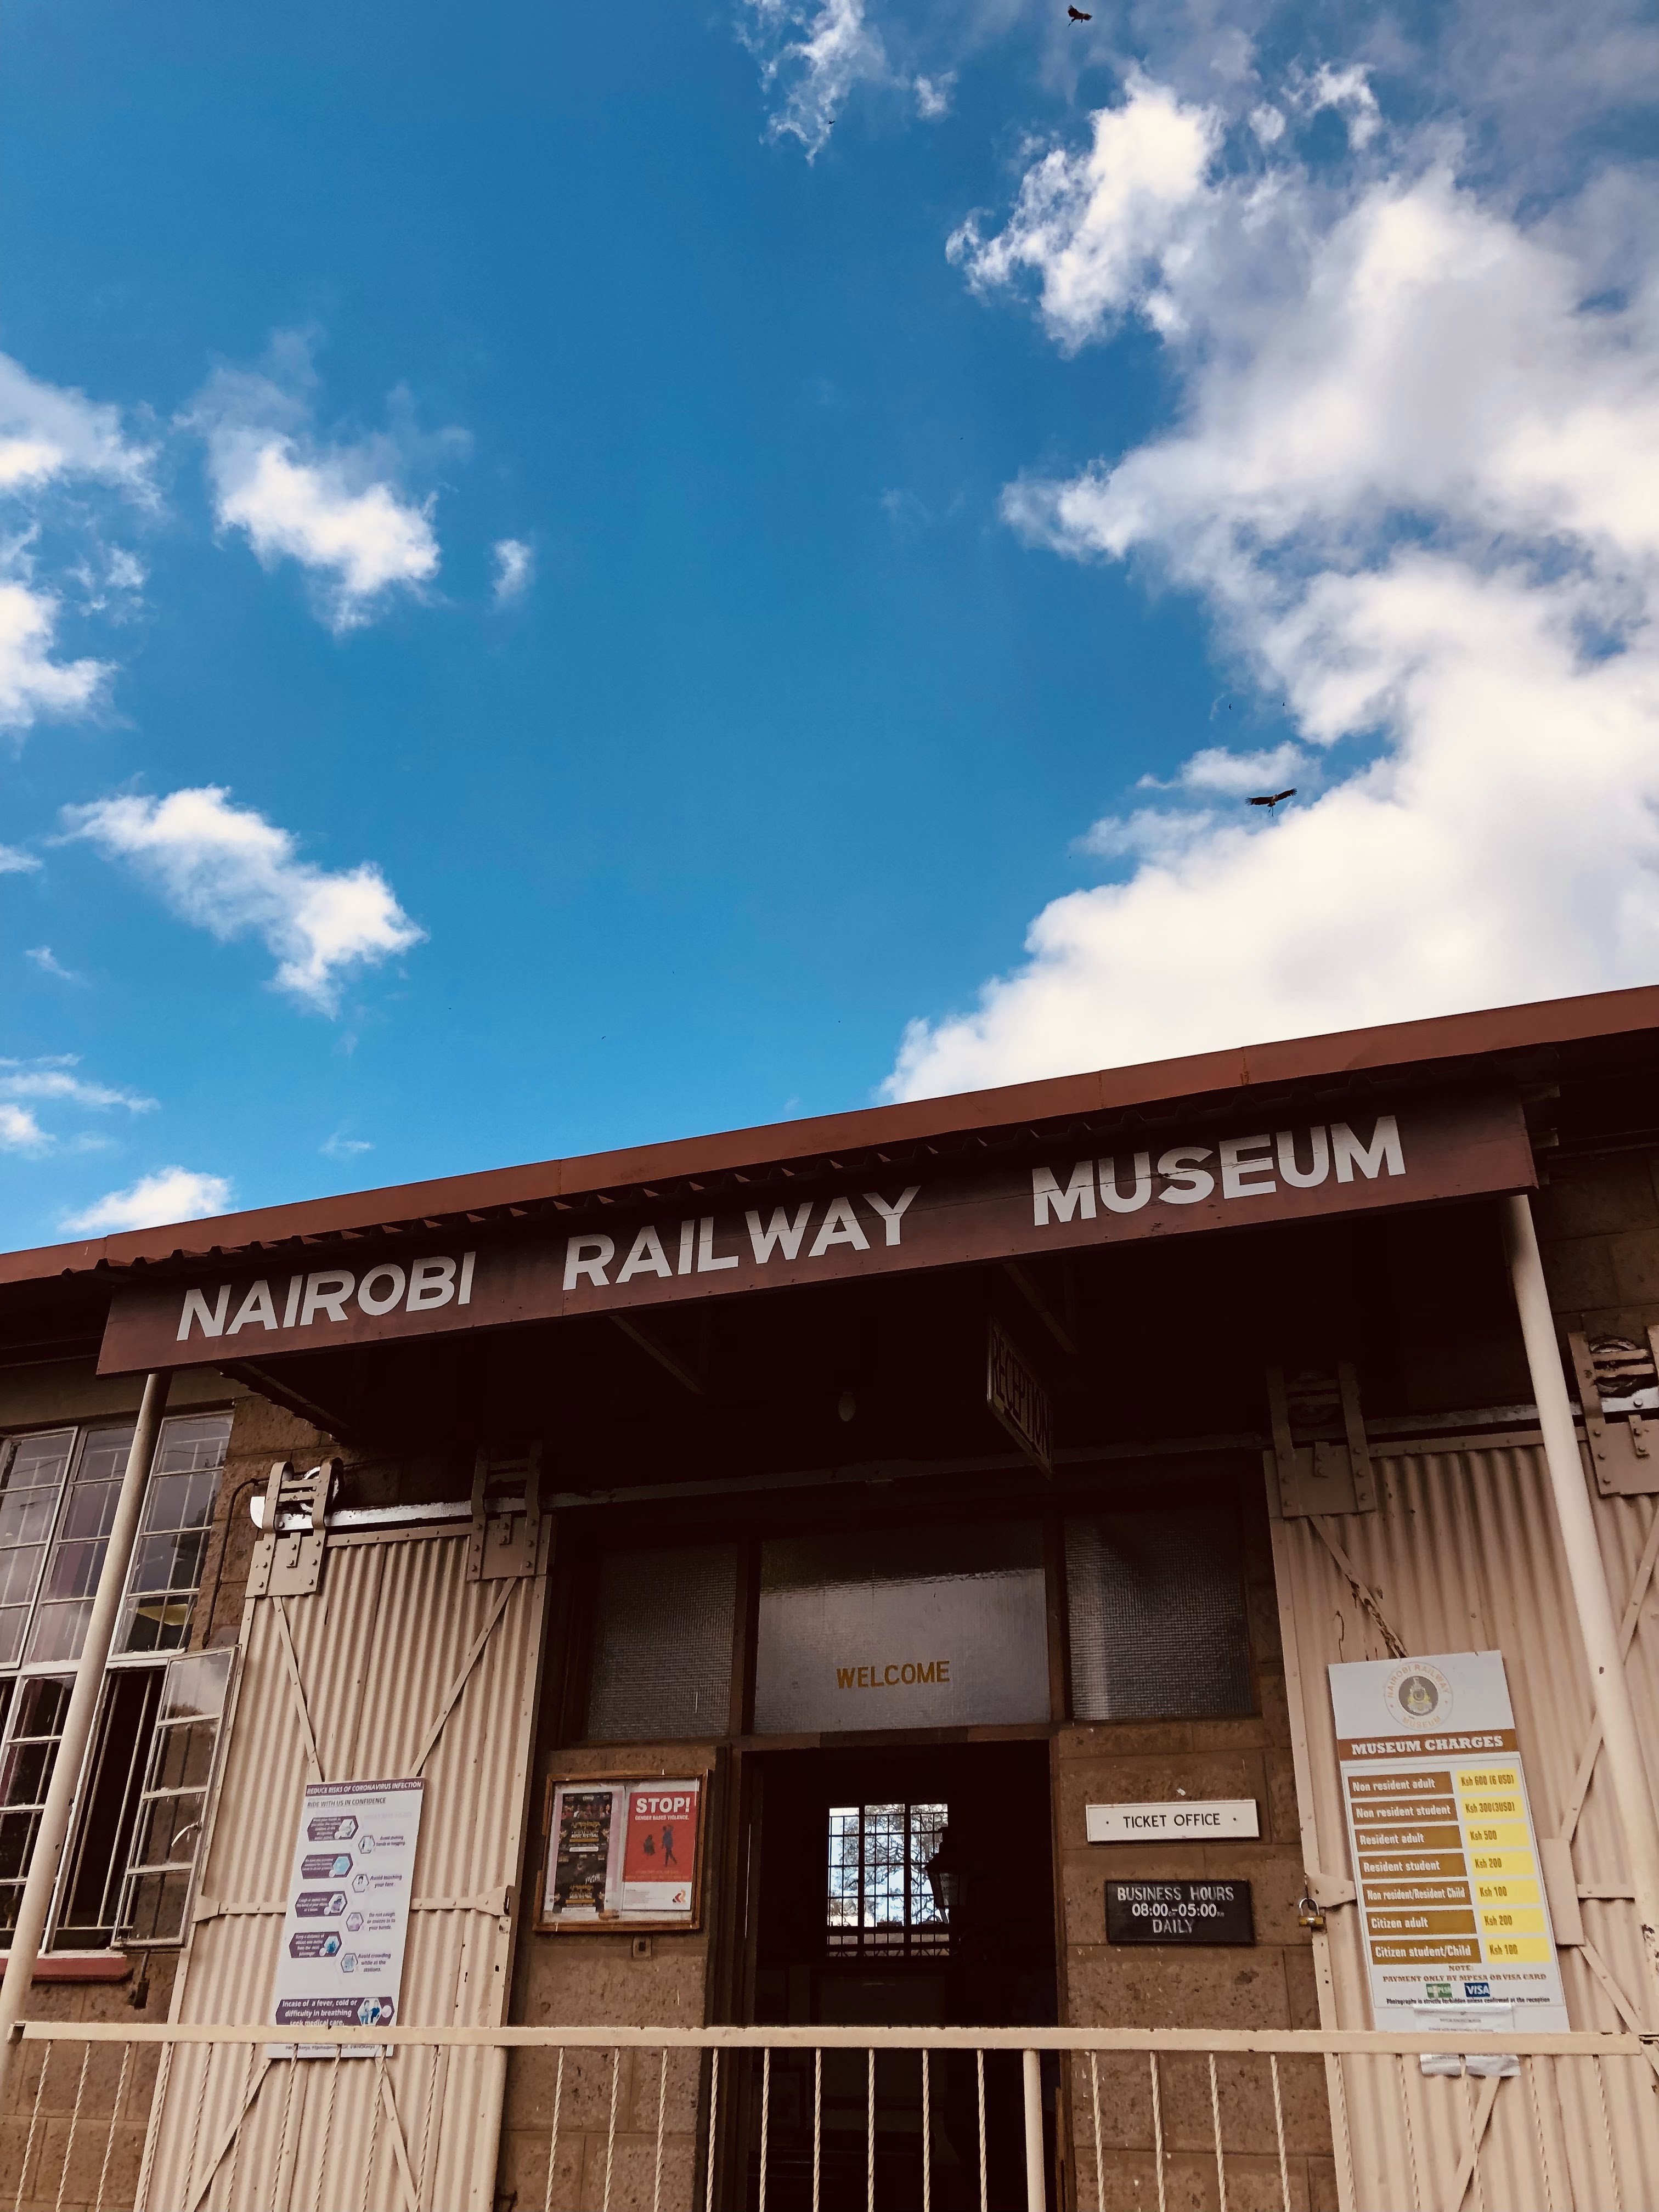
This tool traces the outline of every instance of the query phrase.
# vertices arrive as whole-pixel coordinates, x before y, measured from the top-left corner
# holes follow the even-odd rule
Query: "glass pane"
[[[21,1680],[14,1695],[5,1747],[0,1757],[0,1934],[9,1933],[14,1924],[72,1687],[71,1679],[34,1677]]]
[[[38,1585],[61,1489],[70,1464],[76,1431],[70,1428],[18,1438],[7,1457],[0,1447],[0,1664],[14,1664],[21,1655],[31,1604]]]
[[[54,1949],[104,1948],[114,1940],[118,1899],[161,1690],[161,1668],[122,1669],[106,1676],[102,1704],[68,1859],[59,1921],[53,1939]]]
[[[122,1940],[129,1946],[175,1944],[181,1941],[191,1877],[187,1870],[140,1875],[129,1885]]]
[[[129,1425],[90,1431],[85,1437],[47,1565],[40,1605],[29,1638],[27,1656],[31,1662],[70,1661],[78,1656],[105,1548],[104,1540],[112,1518],[134,1431]]]
[[[761,1733],[951,1726],[1047,1720],[1049,1712],[1045,1589],[1040,1530],[1035,1522],[846,1534],[767,1541],[762,1553],[755,1727]]]
[[[178,1650],[188,1641],[190,1620],[204,1565],[207,1538],[231,1425],[229,1414],[176,1419],[164,1423],[147,1492],[140,1532],[114,1647],[123,1652]]]
[[[926,1868],[944,1839],[950,1818],[947,1804],[883,1802],[829,1808],[826,1946],[832,1952],[940,1954],[948,1949],[949,1936],[944,1915],[935,1905]]]
[[[1204,1717],[1250,1712],[1253,1704],[1237,1511],[1230,1502],[1203,1500],[1181,1510],[1126,1510],[1066,1521],[1066,1548],[1074,1717],[1080,1719]]]
[[[725,1735],[727,1731],[736,1598],[737,1553],[733,1546],[607,1553],[600,1561],[586,1733],[592,1741],[631,1741]]]

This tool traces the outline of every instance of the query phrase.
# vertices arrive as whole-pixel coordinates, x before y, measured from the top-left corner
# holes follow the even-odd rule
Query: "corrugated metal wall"
[[[409,1775],[467,1656],[495,1613],[490,1633],[422,1770],[427,1780],[400,2007],[404,2026],[499,2025],[504,2018],[511,1973],[511,1886],[518,1881],[547,1583],[546,1573],[508,1582],[466,1580],[467,1531],[331,1540],[316,1596],[251,1601],[245,1611],[237,1704],[194,1928],[176,1984],[173,2017],[187,2021],[251,2023],[268,2019],[287,1878],[304,1784],[313,1778],[277,1609],[284,1610],[324,1780]],[[500,2054],[411,2052],[380,2069],[371,2060],[264,2063],[262,2055],[221,2054],[212,2063],[180,2048],[152,2123],[153,2170],[146,2203],[157,2212],[267,2205],[274,2210],[407,2206],[406,2160],[421,2209],[491,2207],[504,2071]],[[253,2093],[240,2131],[234,2118]]]
[[[1377,1510],[1325,1518],[1324,1525],[1409,1653],[1493,1648],[1503,1651],[1539,1837],[1561,1833],[1594,1724],[1591,1692],[1540,1445],[1413,1454],[1376,1458]],[[1647,2066],[1525,2061],[1521,2077],[1498,2084],[1480,2159],[1485,2203],[1507,2208],[1659,2204],[1659,2115]],[[1323,1870],[1351,1876],[1326,1666],[1389,1656],[1388,1645],[1313,1519],[1283,1519],[1270,1458],[1268,1491],[1288,1656],[1292,1637],[1306,1743],[1304,1823],[1311,1811]],[[1415,2063],[1347,2059],[1341,2069],[1357,2206],[1450,2204],[1459,2167],[1467,2162],[1477,2084],[1423,2079]],[[1560,1950],[1572,2027],[1619,2031],[1629,2025],[1589,1962],[1592,1954],[1639,2013],[1644,1973],[1633,1903],[1617,1897],[1582,1901],[1588,1949]],[[1328,1912],[1321,1993],[1326,2027],[1372,2026],[1358,1910],[1351,1904]],[[1625,1613],[1659,1509],[1659,1498],[1592,1496],[1615,1618]],[[1615,1803],[1599,1760],[1571,1842],[1580,1887],[1616,1891],[1625,1884]],[[1659,1755],[1659,1599],[1649,1583],[1627,1665],[1650,1765]],[[1617,2160],[1623,2191],[1612,2184],[1609,2161]]]

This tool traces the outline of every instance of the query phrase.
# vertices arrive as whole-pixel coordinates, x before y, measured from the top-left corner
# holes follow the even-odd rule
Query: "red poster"
[[[623,1914],[691,1919],[696,1907],[701,1782],[702,1778],[629,1784],[628,1794],[623,1883]]]

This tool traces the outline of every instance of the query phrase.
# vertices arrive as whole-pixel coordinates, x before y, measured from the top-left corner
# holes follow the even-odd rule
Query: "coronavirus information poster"
[[[1450,2008],[1463,2022],[1555,2033],[1570,2026],[1502,1655],[1490,1650],[1330,1666],[1329,1671],[1343,1794],[1376,2027],[1422,2027]]]
[[[425,1784],[420,1780],[396,1778],[307,1784],[292,1864],[272,2002],[274,2024],[292,2029],[330,2026],[389,2027],[398,2016],[413,1876]],[[334,2045],[301,2045],[297,2055],[333,2055]]]

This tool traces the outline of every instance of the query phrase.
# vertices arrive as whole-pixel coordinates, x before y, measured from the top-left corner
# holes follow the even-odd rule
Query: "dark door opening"
[[[1054,2024],[1057,2015],[1048,1746],[1039,1742],[768,1754],[758,1794],[759,1874],[750,2015],[757,2025],[1009,2026]],[[934,2053],[929,2065],[931,2199],[940,2212],[976,2212],[981,2201],[978,2070],[973,2053]],[[822,2212],[862,2212],[867,2202],[871,2083],[863,2052],[824,2051],[821,2082],[820,2181]],[[874,2080],[875,2204],[883,2210],[921,2202],[922,2136],[921,2063],[916,2053],[878,2053]],[[773,2053],[769,2113],[767,2206],[786,2212],[811,2205],[815,2075],[812,2053]],[[1018,2054],[991,2053],[984,2060],[985,2136],[988,2202],[1001,2206],[1024,2203],[1023,2108]],[[748,2100],[748,2203],[759,2202],[760,2079],[757,2067]]]

